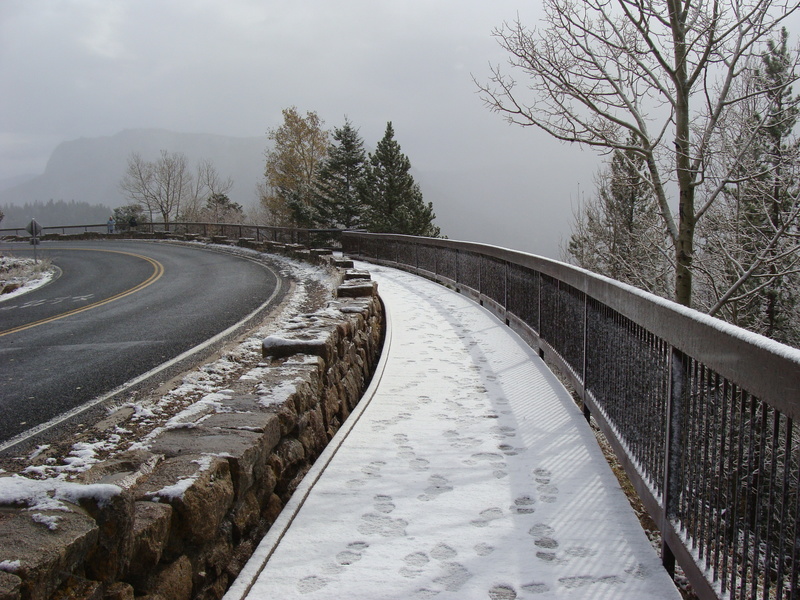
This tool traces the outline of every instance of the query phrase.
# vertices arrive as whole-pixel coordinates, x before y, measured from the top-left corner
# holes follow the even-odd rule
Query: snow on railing
[[[402,268],[451,286],[468,295],[498,315],[568,379],[582,400],[585,414],[594,418],[624,465],[642,501],[663,534],[662,560],[671,573],[678,562],[700,598],[798,598],[800,589],[800,350],[785,346],[645,292],[567,264],[532,255],[480,244],[407,236],[345,232],[341,241],[347,255]]]

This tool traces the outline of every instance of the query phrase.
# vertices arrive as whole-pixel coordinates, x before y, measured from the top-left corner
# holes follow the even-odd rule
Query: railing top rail
[[[144,227],[155,226],[180,226],[191,225],[234,227],[258,228],[263,230],[307,232],[314,234],[332,234],[339,233],[343,230],[334,228],[324,229],[315,229],[260,225],[245,223],[228,223],[183,221],[175,222],[171,221],[167,224],[160,222],[148,222],[150,221],[139,224]],[[42,226],[42,231],[53,230],[95,228],[104,228],[108,226],[107,222],[102,223],[70,225]],[[0,228],[0,234],[7,233],[25,231],[25,227]]]
[[[727,379],[777,408],[793,419],[800,419],[800,350],[793,348],[639,289],[568,264],[543,257],[486,244],[434,238],[427,238],[390,234],[371,234],[356,232],[344,232],[345,238],[352,236],[378,240],[407,242],[479,254],[528,268],[550,276],[579,290],[634,322],[680,351],[701,362]]]

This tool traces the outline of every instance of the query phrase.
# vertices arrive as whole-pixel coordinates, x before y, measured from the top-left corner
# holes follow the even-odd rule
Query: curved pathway
[[[583,417],[565,389],[529,347],[482,307],[441,286],[400,271],[369,265],[391,319],[391,330],[378,375],[358,409],[309,474],[226,596],[226,600],[268,598],[438,599],[482,599],[547,598],[637,600],[679,599],[679,595],[643,532]]]
[[[0,448],[15,436],[24,435],[94,403],[126,384],[207,346],[207,341],[265,308],[281,284],[276,274],[262,264],[226,253],[173,244],[140,242],[86,242],[43,243],[39,253],[51,259],[63,273],[51,283],[26,294],[0,302]],[[13,253],[22,254],[24,249],[14,248]]]

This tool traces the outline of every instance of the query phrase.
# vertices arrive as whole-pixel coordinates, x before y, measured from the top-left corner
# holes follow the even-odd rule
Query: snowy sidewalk
[[[531,349],[479,305],[441,286],[400,271],[369,265],[391,319],[391,336],[384,351],[385,361],[358,410],[326,450],[227,594],[225,600],[280,598],[512,599],[525,598],[644,600],[681,598],[645,536],[581,414],[566,391]]]

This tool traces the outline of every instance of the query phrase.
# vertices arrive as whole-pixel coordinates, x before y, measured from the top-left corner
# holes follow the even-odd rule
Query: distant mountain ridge
[[[0,206],[63,200],[103,205],[114,208],[130,202],[119,189],[119,183],[124,174],[130,154],[136,152],[147,160],[156,160],[161,150],[185,153],[192,171],[200,159],[210,159],[222,178],[233,178],[234,186],[229,195],[233,201],[247,206],[255,199],[255,186],[263,176],[266,137],[241,138],[210,134],[177,133],[158,129],[131,129],[107,137],[83,138],[62,143],[53,151],[43,174],[0,190]]]
[[[119,188],[131,152],[138,152],[147,160],[156,160],[161,150],[184,153],[193,171],[199,159],[210,159],[222,178],[232,177],[234,185],[229,195],[231,200],[249,208],[256,200],[255,186],[263,177],[267,137],[240,138],[209,134],[178,133],[157,129],[131,129],[108,137],[84,138],[62,143],[53,152],[42,175],[0,181],[0,210],[7,209],[7,216],[0,224],[0,228],[24,227],[33,216],[40,220],[37,209],[24,209],[25,205],[45,205],[51,201],[75,207],[74,218],[80,220],[96,213],[76,208],[85,203],[96,209],[102,223],[107,219],[106,210],[130,203]],[[536,202],[537,197],[548,198],[548,189],[535,169],[523,169],[523,177],[517,164],[480,168],[470,165],[445,171],[431,170],[419,165],[411,170],[423,192],[425,201],[431,201],[443,234],[452,238],[494,244],[556,257],[561,234],[568,221],[571,210],[569,202]],[[51,218],[61,220],[66,217],[60,213],[41,218],[44,225],[51,226],[83,223],[52,222]]]

